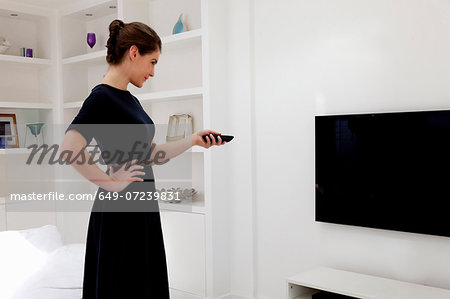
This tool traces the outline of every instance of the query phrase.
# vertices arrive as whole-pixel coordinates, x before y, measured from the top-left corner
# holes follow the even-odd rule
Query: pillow
[[[82,285],[84,270],[85,244],[75,243],[63,246],[57,249],[48,256],[44,265],[28,279],[23,284],[10,299],[31,299],[40,298],[40,295],[45,293],[46,290],[51,289],[82,289]]]
[[[61,236],[57,229],[55,225],[45,225],[45,226],[23,230],[12,230],[0,232],[0,241],[11,238],[13,234],[14,235],[18,235],[32,245],[41,251],[48,253],[53,251],[57,248],[63,245],[62,243]],[[0,252],[2,250],[0,247]]]
[[[36,272],[45,264],[48,254],[62,245],[61,238],[55,226],[47,225],[46,226],[24,230],[8,231],[0,232],[0,298],[8,298],[19,288],[22,283]]]

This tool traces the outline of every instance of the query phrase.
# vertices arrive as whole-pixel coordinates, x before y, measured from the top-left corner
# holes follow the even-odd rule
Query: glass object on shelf
[[[0,54],[4,54],[10,47],[11,45],[9,41],[7,41],[4,37],[0,37]]]
[[[172,187],[172,188],[166,190],[165,188],[157,189],[156,190],[156,194],[154,195],[159,197],[157,198],[160,202],[171,203],[179,203],[183,201],[187,201],[192,202],[198,192],[198,191],[193,188],[184,188],[175,187],[177,188]]]
[[[26,55],[24,56],[29,57],[33,57],[33,49],[29,48],[26,48]]]
[[[93,47],[96,43],[96,38],[95,33],[87,33],[87,42],[91,49],[92,47],[93,49]]]
[[[41,130],[43,126],[46,123],[29,123],[25,125],[30,129],[28,130],[27,131],[25,137],[24,146],[27,147],[31,145],[36,144],[39,146],[44,144],[44,140],[43,131],[41,135]],[[35,142],[32,141],[27,144],[27,138],[30,133],[35,136]],[[40,138],[38,137],[41,136]]]
[[[192,135],[193,131],[193,119],[191,115],[187,114],[181,114],[177,115],[171,115],[169,118],[168,128],[166,138],[167,142],[179,140]]]
[[[172,33],[175,34],[182,33],[184,29],[184,26],[182,22],[182,18],[183,14],[181,13],[178,19],[178,20],[174,26],[173,29]]]

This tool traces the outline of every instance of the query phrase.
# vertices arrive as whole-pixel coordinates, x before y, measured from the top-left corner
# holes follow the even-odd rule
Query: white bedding
[[[48,225],[43,227],[28,230],[0,232],[0,298],[5,299],[81,299],[84,261],[85,244],[74,244],[62,245],[60,236],[55,226]]]
[[[42,288],[43,289],[38,289],[30,292],[24,296],[19,295],[23,297],[14,296],[13,298],[22,299],[32,299],[30,298],[37,299],[80,299],[82,295],[82,289],[70,289]]]

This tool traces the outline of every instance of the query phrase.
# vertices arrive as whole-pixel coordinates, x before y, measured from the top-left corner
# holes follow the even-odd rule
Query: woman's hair
[[[109,28],[110,34],[106,45],[107,51],[106,61],[110,64],[118,64],[121,62],[124,55],[131,46],[134,45],[138,48],[139,53],[142,55],[153,52],[157,50],[161,51],[162,44],[160,38],[154,30],[144,23],[138,22],[124,23],[123,21],[116,19],[110,23]]]

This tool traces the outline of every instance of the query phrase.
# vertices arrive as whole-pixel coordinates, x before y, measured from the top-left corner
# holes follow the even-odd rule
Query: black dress
[[[144,165],[144,182],[133,182],[120,192],[115,195],[123,198],[112,202],[108,200],[99,200],[99,194],[109,192],[99,187],[90,216],[87,236],[83,288],[83,299],[162,299],[169,298],[169,289],[165,251],[159,210],[157,201],[153,200],[134,203],[142,206],[132,206],[124,199],[125,194],[152,192],[156,191],[151,165]],[[129,92],[104,84],[99,84],[93,88],[76,117],[66,130],[75,129],[84,136],[88,144],[95,137],[101,152],[122,150],[126,153],[130,148],[133,140],[141,144],[149,144],[148,153],[155,133],[153,122],[136,98]],[[115,158],[104,159],[105,164],[117,164]],[[115,170],[121,167],[116,165]]]

